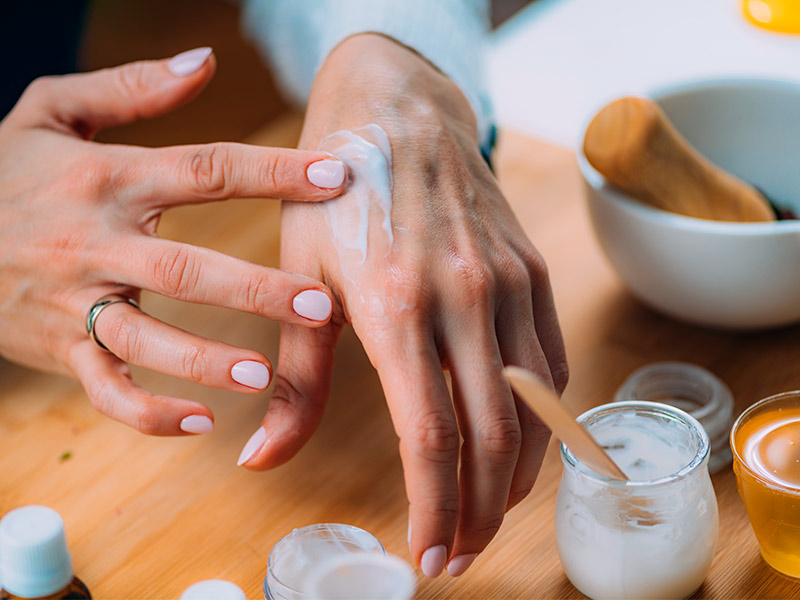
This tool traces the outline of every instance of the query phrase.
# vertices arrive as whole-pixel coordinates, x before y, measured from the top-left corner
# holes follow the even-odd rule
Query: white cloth
[[[254,39],[262,53],[267,57],[290,99],[302,104],[306,101],[315,74],[330,51],[345,38],[358,33],[373,32],[384,34],[419,52],[457,84],[472,105],[478,124],[479,139],[486,140],[490,120],[490,109],[483,76],[483,49],[489,27],[489,0],[243,0],[243,29]]]

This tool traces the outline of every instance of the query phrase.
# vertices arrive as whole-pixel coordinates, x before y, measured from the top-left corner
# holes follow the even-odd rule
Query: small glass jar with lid
[[[557,546],[563,567],[569,579],[583,594],[595,599],[681,599],[689,597],[702,583],[713,559],[718,533],[718,509],[707,466],[709,454],[708,436],[698,421],[680,409],[664,404],[648,402],[620,402],[601,406],[584,413],[578,420],[600,443],[631,480],[627,481],[608,479],[581,463],[562,443],[561,454],[564,467],[557,499],[555,521]]]

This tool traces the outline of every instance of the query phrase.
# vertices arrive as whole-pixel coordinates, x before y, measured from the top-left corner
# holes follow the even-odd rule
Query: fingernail
[[[410,546],[412,534],[412,525],[410,520],[409,519],[408,526],[407,541],[409,546]]]
[[[212,52],[212,48],[208,47],[201,47],[180,53],[169,60],[168,65],[169,70],[176,76],[184,76],[193,73],[204,64]]]
[[[420,568],[425,575],[430,578],[435,578],[440,574],[445,566],[447,555],[447,550],[445,545],[439,545],[427,549],[422,555],[420,563]]]
[[[468,554],[466,555],[460,555],[453,558],[447,565],[447,571],[450,576],[457,577],[463,574],[472,564],[478,554]]]
[[[269,386],[270,378],[270,373],[268,368],[262,363],[255,361],[247,360],[235,363],[231,369],[231,376],[233,380],[245,386],[255,389],[264,389]]]
[[[184,432],[197,434],[208,433],[212,432],[214,429],[213,421],[208,417],[200,415],[191,415],[181,419],[180,428]]]
[[[310,183],[321,188],[339,188],[344,182],[346,174],[345,168],[342,162],[337,160],[325,159],[311,164],[307,169],[307,177]]]
[[[332,301],[328,295],[318,290],[306,290],[294,296],[293,303],[293,308],[296,314],[302,317],[315,321],[324,321],[331,315],[332,309]]]
[[[266,438],[266,430],[261,426],[250,438],[244,447],[236,464],[240,466],[249,460],[265,442]]]

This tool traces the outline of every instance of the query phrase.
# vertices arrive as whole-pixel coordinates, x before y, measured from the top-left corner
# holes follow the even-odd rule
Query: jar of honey
[[[758,27],[781,33],[800,34],[800,1],[796,0],[742,0],[742,10],[747,20]]]
[[[734,457],[734,466],[740,495],[743,500],[763,557],[770,566],[787,575],[800,578],[800,390],[769,397],[755,404],[743,412],[734,424],[731,433],[731,445]]]

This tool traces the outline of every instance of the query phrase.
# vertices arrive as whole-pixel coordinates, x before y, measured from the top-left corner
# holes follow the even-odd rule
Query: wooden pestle
[[[605,107],[593,118],[585,133],[583,150],[588,162],[612,184],[642,202],[667,211],[698,218],[714,220],[747,222],[776,220],[776,216],[766,199],[750,185],[719,168],[694,149],[672,124],[657,104],[647,99],[635,97],[626,97],[615,101]]]

